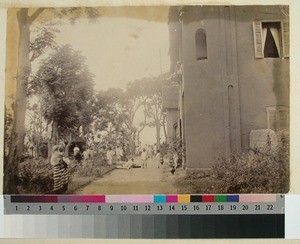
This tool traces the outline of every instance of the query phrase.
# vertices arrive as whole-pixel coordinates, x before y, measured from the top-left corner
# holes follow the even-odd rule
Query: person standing
[[[73,150],[74,156],[75,157],[80,151],[80,150],[78,146],[76,144]]]
[[[68,158],[63,156],[65,155],[64,154],[65,146],[61,144],[53,146],[52,151],[50,162],[53,167],[53,182],[54,180],[53,193],[55,194],[64,193],[68,188],[69,176],[68,165],[70,162]]]
[[[117,160],[118,162],[122,161],[123,157],[123,150],[122,146],[120,146],[116,148],[116,152]]]
[[[148,155],[146,150],[144,149],[146,148],[144,148],[141,155],[142,165],[143,168],[147,168],[147,163]]]
[[[107,150],[106,156],[109,168],[110,167],[111,167],[113,160],[113,152],[111,148],[109,146],[108,152]]]
[[[74,158],[76,163],[80,164],[81,163],[82,155],[81,155],[79,147],[76,145],[73,150],[74,154]]]
[[[155,158],[157,162],[157,163],[159,169],[161,167],[159,166],[163,164],[163,158],[161,153],[160,150],[157,150],[157,154],[156,154]]]

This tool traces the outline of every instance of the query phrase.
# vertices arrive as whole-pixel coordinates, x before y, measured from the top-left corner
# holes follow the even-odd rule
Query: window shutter
[[[263,58],[264,56],[263,50],[262,35],[262,28],[261,21],[254,21],[253,24],[253,29],[254,41],[255,57],[258,58]]]
[[[283,50],[283,57],[289,57],[290,44],[290,40],[289,33],[290,33],[289,28],[289,22],[287,21],[283,21],[282,24],[282,34]]]

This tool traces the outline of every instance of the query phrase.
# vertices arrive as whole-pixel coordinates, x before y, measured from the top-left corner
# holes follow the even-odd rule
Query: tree
[[[110,88],[106,91],[99,91],[96,95],[96,101],[97,113],[94,123],[94,131],[104,131],[108,134],[106,137],[108,141],[119,141],[123,143],[123,144],[127,144],[127,138],[130,141],[131,136],[135,129],[135,127],[131,126],[131,119],[128,106],[129,102],[128,100],[127,93],[123,90],[119,88]]]
[[[139,128],[138,128],[136,136],[137,144],[140,145],[140,133],[144,130],[147,125],[147,117],[146,108],[146,104],[144,104],[143,107],[143,112],[144,118],[143,123],[142,121],[139,125]]]
[[[47,125],[42,115],[41,110],[41,104],[39,100],[31,106],[28,106],[27,111],[27,115],[30,119],[30,127],[27,131],[26,135],[29,140],[34,147],[35,153],[35,157],[37,158],[42,155],[41,154],[41,144],[45,136],[45,133],[47,129]]]
[[[141,104],[144,110],[144,121],[141,125],[141,128],[138,133],[138,141],[139,139],[139,135],[141,131],[145,128],[145,126],[155,127],[156,131],[156,146],[159,150],[161,140],[160,135],[161,127],[164,126],[164,115],[162,105],[162,84],[166,81],[170,74],[166,73],[157,77],[147,77],[139,80],[135,85],[139,91],[138,95],[143,97]]]
[[[163,116],[164,116],[162,108],[162,97],[161,92],[156,92],[151,96],[146,107],[146,114],[149,120],[148,125],[151,126],[155,127],[156,131],[156,149],[159,150],[160,148],[160,141],[161,143],[160,133],[162,125],[163,121],[164,123]]]
[[[84,15],[93,18],[98,17],[98,10],[91,8],[77,8],[59,9],[41,8],[29,10],[28,8],[23,8],[18,10],[17,15],[19,32],[18,55],[17,80],[16,85],[16,96],[13,111],[13,121],[10,148],[8,158],[5,162],[4,171],[4,193],[9,194],[17,193],[17,188],[15,183],[17,179],[17,166],[20,161],[24,146],[25,128],[24,122],[25,118],[27,99],[28,85],[31,72],[31,62],[43,53],[43,50],[49,46],[49,42],[36,42],[35,44],[30,42],[31,36],[30,28],[37,19],[43,15],[48,16],[51,11],[52,16],[62,17],[67,15],[71,17],[71,21],[75,21],[80,16]]]
[[[32,83],[38,92],[36,95],[40,97],[41,103],[41,111],[43,116],[47,123],[52,125],[51,136],[49,140],[48,149],[49,153],[54,144],[58,144],[59,138],[65,138],[69,135],[74,135],[79,132],[79,128],[82,127],[84,132],[88,132],[84,129],[92,122],[92,113],[91,106],[93,95],[93,76],[89,71],[85,63],[85,59],[80,53],[73,50],[68,44],[60,48],[43,61]]]
[[[13,122],[12,118],[12,114],[7,111],[7,107],[5,105],[5,113],[4,118],[5,116],[4,129],[4,152],[5,158],[7,157],[9,150],[9,149],[11,138],[10,139],[11,135],[12,123]]]

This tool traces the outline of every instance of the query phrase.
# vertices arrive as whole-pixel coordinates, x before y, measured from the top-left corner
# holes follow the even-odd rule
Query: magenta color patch
[[[90,203],[105,203],[105,195],[85,195],[81,196],[81,202]]]
[[[87,195],[77,196],[71,195],[69,196],[65,195],[63,196],[58,196],[58,202],[65,203],[79,203],[83,202],[104,203],[105,201],[105,195]]]
[[[166,202],[175,203],[173,202],[177,203],[178,201],[178,196],[176,195],[167,195],[166,198]]]

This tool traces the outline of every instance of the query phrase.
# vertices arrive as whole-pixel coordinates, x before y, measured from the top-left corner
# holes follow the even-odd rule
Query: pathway
[[[166,164],[158,168],[155,159],[148,159],[148,168],[132,168],[128,170],[126,169],[115,169],[101,178],[95,180],[88,185],[76,191],[75,194],[157,194],[176,193],[177,190],[173,184],[176,176],[171,175]],[[141,165],[141,161],[139,157],[134,160],[136,165]]]

